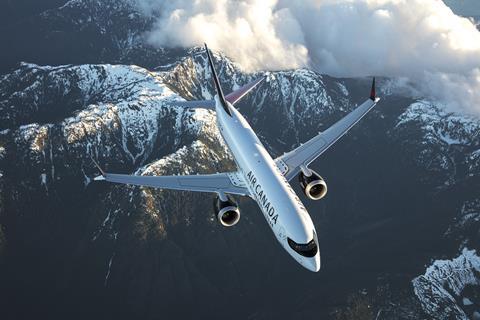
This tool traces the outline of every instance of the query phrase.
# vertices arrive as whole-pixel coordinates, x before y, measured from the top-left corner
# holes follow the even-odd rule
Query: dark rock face
[[[0,226],[0,257],[3,257],[5,248],[5,238],[3,230],[3,226]],[[3,262],[3,259],[2,260]]]
[[[41,318],[224,318],[277,318],[368,319],[413,319],[433,317],[430,306],[474,314],[461,303],[463,296],[475,301],[476,281],[466,281],[459,294],[447,301],[444,296],[424,294],[432,287],[439,288],[438,277],[424,270],[436,258],[458,262],[459,249],[479,250],[479,120],[448,113],[432,103],[388,93],[388,79],[380,79],[381,104],[312,167],[325,177],[330,189],[327,198],[319,202],[304,201],[319,231],[323,269],[318,275],[304,271],[276,243],[256,205],[249,199],[239,199],[243,219],[233,228],[223,229],[213,217],[211,195],[94,183],[90,180],[96,173],[90,155],[110,171],[151,175],[204,173],[234,169],[234,165],[216,129],[214,112],[203,110],[186,110],[170,105],[170,100],[210,98],[213,91],[203,52],[197,49],[171,51],[159,50],[157,55],[136,55],[140,52],[157,52],[144,46],[141,38],[148,22],[129,1],[72,1],[20,23],[38,29],[42,38],[59,29],[66,39],[54,43],[67,43],[73,35],[80,37],[74,54],[52,48],[53,55],[37,52],[30,61],[48,63],[122,62],[150,66],[164,65],[155,72],[135,66],[90,64],[49,67],[23,63],[0,78],[0,284],[2,319]],[[262,75],[267,80],[238,106],[273,156],[280,155],[327,128],[367,97],[370,79],[336,79],[307,70],[245,74],[225,56],[214,56],[226,92]],[[426,281],[411,281],[426,273]],[[463,274],[454,274],[454,281],[460,282]],[[295,180],[291,184],[300,196],[299,187]],[[10,57],[28,59],[18,52]]]
[[[478,276],[480,269],[480,257],[476,255],[475,251],[471,251],[464,249],[458,258],[450,260],[437,260],[432,266],[428,268],[425,274],[414,279],[413,282],[415,293],[420,300],[423,308],[431,318],[442,319],[469,319],[474,318],[474,313],[479,306],[478,302],[480,280]]]
[[[479,27],[480,29],[480,16],[476,15],[471,17],[476,25],[478,29]]]
[[[22,61],[53,65],[66,64],[97,63],[115,63],[134,64],[150,67],[154,67],[173,62],[179,54],[184,54],[185,50],[179,49],[156,49],[144,44],[144,33],[150,29],[153,22],[151,18],[143,14],[134,0],[115,0],[99,1],[93,0],[71,1],[56,1],[50,0],[42,5],[22,0],[25,2],[23,7],[19,4],[6,5],[7,11],[22,12],[17,19],[12,18],[4,20],[0,33],[0,38],[4,44],[8,44],[8,50],[0,50],[0,73],[8,72]],[[65,4],[55,8],[54,3]]]
[[[28,0],[21,0],[17,1],[6,1],[2,3],[2,9],[0,12],[0,23],[2,26],[11,24],[16,22],[38,14],[50,9],[57,8],[61,6],[67,2],[67,0],[46,0],[42,1]]]

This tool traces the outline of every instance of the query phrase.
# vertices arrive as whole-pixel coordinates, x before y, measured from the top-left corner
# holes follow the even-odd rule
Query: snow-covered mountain
[[[436,319],[477,319],[480,315],[480,306],[478,300],[478,287],[480,284],[480,258],[474,250],[463,249],[459,256],[451,260],[437,260],[426,270],[425,274],[414,279],[413,282],[415,293],[421,301],[422,306],[429,316]],[[472,289],[477,286],[476,290]]]
[[[203,197],[190,194],[120,186],[92,185],[90,179],[96,172],[88,157],[93,156],[109,169],[140,174],[204,173],[231,169],[233,165],[217,133],[213,113],[203,109],[187,110],[173,106],[168,102],[183,98],[208,98],[212,89],[205,66],[206,61],[199,50],[194,49],[169,69],[153,72],[134,66],[108,65],[91,65],[48,67],[26,64],[2,78],[1,101],[3,130],[1,135],[2,157],[2,186],[7,184],[2,197],[7,205],[2,222],[21,225],[44,219],[42,205],[50,202],[49,209],[61,221],[86,211],[90,213],[80,237],[83,249],[80,254],[88,261],[92,254],[104,256],[102,260],[103,279],[96,282],[109,292],[125,281],[121,269],[142,267],[125,258],[142,243],[125,245],[125,241],[153,239],[162,249],[168,242],[181,249],[180,262],[192,266],[182,271],[182,278],[190,279],[192,272],[202,279],[197,285],[188,280],[186,284],[192,294],[202,291],[207,282],[212,298],[223,288],[231,293],[238,291],[238,284],[213,279],[223,271],[205,271],[199,256],[188,251],[189,241],[182,239],[181,233],[191,234],[195,228],[214,233],[214,238],[222,237]],[[448,113],[424,100],[407,104],[400,110],[376,111],[369,121],[371,125],[360,126],[347,138],[346,149],[350,149],[381,126],[390,124],[383,139],[394,141],[397,148],[419,156],[400,159],[416,170],[431,170],[420,178],[421,183],[443,191],[466,179],[474,179],[478,174],[478,163],[475,159],[479,123],[474,119]],[[335,79],[304,70],[266,73],[267,79],[240,107],[258,130],[271,152],[275,154],[286,151],[328,126],[354,106],[358,87],[368,88],[368,80]],[[225,57],[220,55],[215,57],[220,66],[222,82],[229,91],[258,75],[244,74]],[[223,239],[224,249],[236,265],[245,266],[246,243],[234,247]],[[249,234],[253,241],[258,241],[249,229],[262,222],[260,218],[246,215],[244,227],[239,227],[240,238]],[[60,208],[63,197],[73,195],[73,203],[88,202],[68,215]],[[363,228],[373,228],[356,222],[346,237],[364,237]],[[179,268],[171,259],[171,250],[155,258],[165,260],[162,268]],[[143,249],[141,264],[152,264],[148,249]],[[319,221],[336,228],[335,218],[316,217]],[[454,218],[448,226],[454,228],[458,219],[470,219],[471,212]],[[169,287],[160,297],[168,300],[173,289]],[[29,203],[18,204],[18,199],[24,199],[36,195]],[[103,201],[92,195],[91,190],[99,190]],[[40,235],[28,228],[28,234],[37,240]],[[377,224],[378,218],[370,213],[366,218]],[[267,234],[262,241],[274,248]],[[218,245],[211,260],[218,260]],[[452,175],[454,167],[466,168],[463,173],[458,170]],[[244,203],[246,209],[254,210],[252,204]],[[276,124],[271,123],[274,109]],[[350,251],[349,245],[339,249]],[[265,261],[260,268],[269,268]],[[370,193],[378,189],[372,185]],[[432,165],[433,160],[443,165]],[[343,181],[341,173],[336,179]],[[386,100],[396,101],[387,95]],[[341,164],[334,156],[333,162]]]
[[[394,130],[394,135],[398,135],[398,143],[415,150],[419,157],[415,159],[418,165],[433,173],[427,178],[440,180],[433,182],[438,186],[448,186],[462,180],[469,179],[476,179],[480,172],[480,123],[477,118],[449,113],[440,107],[426,101],[420,101],[411,105],[399,118]],[[404,139],[405,135],[410,135],[410,139]]]
[[[134,318],[197,317],[232,316],[232,309],[239,318],[265,319],[274,317],[352,319],[408,319],[473,316],[479,302],[477,256],[480,240],[479,228],[480,120],[448,112],[440,106],[422,99],[415,100],[391,90],[389,79],[378,79],[382,100],[376,109],[312,166],[326,178],[330,192],[326,200],[314,203],[304,200],[320,233],[323,271],[315,276],[300,269],[278,248],[254,202],[239,198],[243,219],[236,228],[222,229],[212,215],[210,195],[93,183],[90,178],[98,174],[90,159],[91,155],[110,171],[150,175],[206,173],[233,169],[234,165],[216,130],[214,112],[200,109],[188,110],[171,105],[172,100],[210,98],[214,92],[203,52],[198,48],[175,50],[156,50],[142,44],[143,32],[150,23],[130,1],[75,0],[15,24],[23,31],[39,30],[29,36],[69,45],[71,38],[79,41],[73,48],[66,45],[50,56],[47,42],[32,44],[40,49],[38,55],[11,55],[38,63],[22,63],[0,76],[0,284],[0,298],[6,319],[31,318],[33,314],[50,318],[66,318],[73,309],[80,310],[78,317]],[[274,157],[291,149],[331,125],[364,100],[369,91],[370,79],[337,79],[305,69],[247,74],[221,52],[214,56],[225,91],[230,91],[260,75],[267,79],[238,106]],[[301,194],[297,182],[291,184]]]
[[[409,151],[413,151],[416,156],[410,160],[420,170],[426,173],[422,178],[432,191],[438,194],[439,201],[443,204],[457,202],[457,214],[450,216],[442,238],[448,242],[441,245],[445,248],[458,247],[462,253],[458,256],[452,252],[435,255],[431,258],[447,258],[448,260],[434,260],[423,275],[413,279],[414,292],[428,316],[434,319],[475,319],[479,317],[480,279],[479,258],[475,251],[467,248],[479,250],[480,236],[480,216],[479,187],[480,160],[480,121],[475,118],[446,112],[444,109],[426,101],[418,101],[410,106],[399,118],[392,133],[395,141]]]

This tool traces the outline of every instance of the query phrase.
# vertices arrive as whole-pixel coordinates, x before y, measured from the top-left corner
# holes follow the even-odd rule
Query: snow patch
[[[457,302],[463,289],[468,285],[480,285],[480,259],[475,250],[469,250],[465,248],[459,256],[451,260],[437,260],[426,270],[425,274],[415,278],[412,282],[415,294],[420,301],[425,312],[436,319],[448,319],[452,318],[459,319],[469,319]]]
[[[105,288],[107,286],[108,280],[110,276],[111,270],[112,265],[114,257],[115,257],[115,252],[114,252],[111,257],[108,264],[108,269],[105,277],[104,284]]]

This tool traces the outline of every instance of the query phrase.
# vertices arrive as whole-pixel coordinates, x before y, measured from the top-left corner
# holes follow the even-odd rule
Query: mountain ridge
[[[11,163],[12,142],[23,148],[15,147],[15,154],[28,154],[29,167],[33,168],[43,162],[32,176],[32,168],[21,179],[27,188],[44,194],[39,203],[46,201],[50,197],[59,197],[73,189],[61,181],[71,179],[64,169],[55,165],[59,150],[74,150],[80,162],[68,164],[69,170],[76,168],[75,188],[82,194],[98,190],[108,197],[92,213],[100,213],[98,217],[90,216],[87,229],[91,243],[81,253],[88,262],[92,253],[103,254],[103,274],[97,284],[109,293],[123,281],[119,274],[131,263],[125,259],[132,247],[124,242],[135,234],[137,245],[144,246],[151,241],[163,249],[172,245],[179,250],[179,241],[186,247],[192,246],[181,239],[181,234],[191,232],[192,228],[203,230],[215,226],[214,218],[200,219],[177,200],[187,194],[120,186],[92,185],[91,178],[95,173],[94,166],[89,163],[88,154],[93,154],[107,169],[142,174],[205,173],[232,169],[233,165],[217,132],[213,113],[205,110],[190,111],[169,106],[168,101],[181,99],[181,95],[191,98],[209,98],[209,92],[213,92],[203,60],[199,51],[194,50],[169,71],[153,72],[134,66],[71,66],[54,68],[23,65],[17,75],[29,68],[33,74],[40,69],[55,76],[39,78],[65,84],[65,74],[74,74],[88,70],[89,75],[76,78],[79,82],[72,81],[71,88],[80,88],[84,98],[93,96],[97,99],[80,99],[79,107],[60,122],[42,124],[28,123],[2,131],[2,145],[5,149],[5,160]],[[270,152],[278,154],[291,148],[316,133],[315,127],[329,125],[352,108],[351,100],[358,96],[356,86],[369,82],[336,79],[301,70],[297,71],[266,73],[267,81],[239,107],[258,129]],[[418,137],[427,144],[438,145],[440,140],[447,148],[441,152],[448,152],[453,138],[466,145],[479,140],[466,140],[458,135],[458,121],[467,121],[472,126],[463,136],[479,131],[474,126],[475,120],[447,113],[433,106],[427,115],[422,112],[429,104],[420,100],[385,122],[392,123],[389,135],[401,139],[408,127],[414,125],[425,132]],[[183,277],[190,278],[189,273],[198,274],[203,284],[195,290],[208,286],[212,297],[216,296],[223,285],[208,271],[184,253],[179,260],[189,265]],[[220,76],[229,90],[259,75],[244,75],[223,55],[215,55],[216,63],[221,63]],[[277,108],[277,116],[284,119],[287,132],[272,139],[271,126],[264,126],[272,107]],[[36,101],[29,91],[33,78],[24,75],[25,87],[25,101]],[[49,141],[52,132],[66,139],[57,151]],[[318,88],[310,91],[298,91],[297,98],[291,100],[290,88],[307,87]],[[252,228],[252,218],[247,215],[242,218],[248,224],[238,231],[245,234],[245,228]],[[188,194],[189,201],[200,201],[204,207],[206,202],[201,196]],[[12,180],[13,169],[5,171],[2,182]],[[229,292],[235,292],[240,284],[223,279],[231,285]],[[25,118],[42,112],[42,107],[37,106]],[[169,248],[161,257],[177,256]],[[413,160],[422,168],[427,162],[419,158]],[[357,128],[350,140],[355,141],[355,133],[363,135],[362,128]],[[477,162],[473,161],[474,166],[465,175],[477,172]],[[144,307],[135,297],[136,306],[129,306],[137,310]],[[246,268],[245,262],[231,256],[237,264]],[[250,210],[251,205],[242,200],[241,207]],[[452,136],[437,134],[442,127]],[[429,183],[438,186],[444,185],[441,179]],[[241,247],[234,250],[241,256],[245,249]],[[447,121],[442,125],[431,125],[435,121]],[[450,172],[451,166],[441,167],[444,172]],[[104,251],[104,245],[118,249]],[[10,106],[9,100],[4,100],[3,107]],[[250,109],[247,105],[258,105],[258,109]],[[5,78],[17,82],[19,77]],[[25,207],[16,212],[29,212]],[[271,241],[268,232],[264,241]],[[4,80],[3,86],[10,88]],[[65,91],[57,90],[62,96]],[[255,218],[255,224],[262,221]]]

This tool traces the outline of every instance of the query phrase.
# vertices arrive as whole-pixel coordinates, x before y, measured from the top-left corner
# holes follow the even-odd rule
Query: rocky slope
[[[95,171],[88,158],[91,154],[110,170],[148,174],[201,173],[231,169],[233,165],[216,131],[213,112],[199,109],[193,111],[173,107],[167,102],[180,98],[178,94],[188,98],[208,98],[212,90],[204,56],[195,49],[168,70],[155,73],[133,66],[95,65],[48,67],[25,64],[2,80],[2,111],[3,183],[9,187],[2,191],[5,207],[1,216],[8,247],[25,252],[25,257],[6,252],[7,271],[31,258],[41,241],[43,248],[56,248],[38,268],[45,277],[57,283],[48,295],[66,294],[65,308],[59,314],[81,301],[89,306],[87,312],[103,308],[88,295],[94,290],[102,303],[129,302],[112,314],[154,317],[167,305],[174,310],[180,302],[201,294],[213,300],[224,297],[227,308],[218,311],[228,313],[232,307],[245,309],[238,316],[256,314],[260,319],[288,311],[290,315],[315,312],[307,307],[272,310],[276,295],[262,302],[253,302],[254,297],[272,294],[270,289],[282,273],[294,271],[298,278],[287,286],[298,288],[313,280],[292,265],[272,240],[261,218],[252,203],[242,200],[243,223],[233,230],[220,230],[211,214],[210,201],[201,195],[90,183]],[[419,157],[397,158],[406,166],[418,170],[440,154],[440,159],[449,154],[452,140],[463,141],[465,148],[454,149],[470,158],[475,142],[475,122],[432,108],[424,118],[415,116],[422,101],[406,109],[388,110],[379,109],[369,117],[370,126],[359,126],[323,163],[322,170],[336,177],[338,188],[354,191],[354,202],[347,205],[328,200],[320,204],[309,204],[311,212],[326,212],[313,217],[324,231],[322,242],[336,251],[325,250],[325,274],[336,277],[350,271],[350,263],[365,261],[364,254],[353,253],[379,240],[390,241],[388,235],[364,236],[383,228],[390,231],[394,224],[377,210],[360,212],[356,209],[371,201],[362,195],[379,192],[374,185],[363,194],[355,185],[363,185],[373,177],[357,177],[353,186],[348,179],[365,157],[382,172],[388,168],[379,169],[384,158],[372,161],[370,154],[384,141],[392,138],[404,141],[412,125],[423,133],[414,135],[421,142],[393,147],[408,150]],[[240,106],[274,155],[289,150],[345,114],[359,99],[359,87],[368,87],[368,81],[334,79],[305,70],[267,73],[267,81]],[[385,265],[384,248],[378,245],[369,248],[381,259],[374,259],[374,269],[384,270],[379,275],[365,282],[351,278],[343,282],[342,287],[361,288],[368,286],[375,298],[348,300],[356,305],[374,300],[379,317],[415,318],[419,314],[388,307],[389,303],[402,298],[409,289],[403,284],[400,289],[385,279],[385,270],[402,270],[402,266]],[[245,75],[224,56],[215,56],[227,91],[259,75]],[[418,182],[429,187],[432,183],[440,189],[476,174],[476,162],[468,159],[471,169],[453,176],[438,174],[433,182],[422,176]],[[344,299],[344,289],[334,289],[323,273],[317,278],[326,288],[319,293],[307,292],[302,299],[317,299],[327,292],[333,293],[322,312],[332,317],[329,304]],[[361,145],[366,152],[354,152],[355,165],[342,157],[356,146]],[[208,314],[208,299],[188,302]],[[442,152],[430,153],[415,149],[419,145],[440,147]],[[44,285],[35,272],[31,279],[34,293]],[[252,264],[251,247],[266,247],[271,254],[258,250]],[[13,289],[18,278],[8,280],[15,293],[9,301],[14,302],[20,293]],[[385,96],[394,105],[403,102],[404,98]],[[389,299],[380,298],[376,292],[388,292]],[[371,135],[376,130],[385,130],[385,135]],[[166,302],[155,307],[152,302],[159,299]],[[452,166],[445,165],[442,170],[450,174]],[[67,257],[64,267],[53,267]],[[396,210],[389,219],[398,223]],[[350,238],[359,241],[355,247],[348,243]],[[433,125],[433,119],[450,125]],[[405,252],[402,246],[394,250],[395,254]],[[389,170],[391,179],[401,179]],[[280,126],[272,123],[272,113]],[[335,315],[349,314],[340,309]],[[266,280],[261,274],[272,274]],[[408,298],[409,305],[417,303]],[[330,211],[338,216],[327,216]],[[176,279],[167,285],[167,279]],[[272,269],[271,261],[277,261]]]
[[[480,296],[480,291],[478,287],[480,284],[480,258],[474,250],[470,250],[464,249],[461,254],[457,258],[450,260],[437,260],[427,269],[425,274],[414,279],[413,282],[415,293],[421,301],[423,309],[433,318],[438,319],[474,319],[480,316],[478,299]],[[465,292],[467,287],[472,290]]]
[[[420,101],[410,106],[400,117],[394,133],[402,137],[397,140],[410,149],[416,148],[416,153],[420,156],[414,160],[423,168],[431,173],[430,178],[439,180],[429,182],[436,186],[445,188],[454,183],[468,179],[476,179],[480,171],[480,123],[476,118],[448,113],[444,109],[426,101]],[[404,139],[406,134],[410,135],[410,139]]]
[[[193,142],[206,118],[211,123],[212,115],[201,111],[190,111],[169,106],[168,101],[179,98],[162,81],[159,76],[137,67],[102,65],[43,67],[26,64],[2,80],[2,99],[1,106],[5,125],[1,134],[2,158],[2,199],[1,224],[5,226],[5,235],[7,239],[6,268],[14,268],[37,254],[41,242],[46,261],[37,263],[37,267],[30,277],[32,296],[39,292],[43,281],[37,279],[38,274],[44,274],[49,281],[70,281],[71,263],[65,262],[65,268],[59,267],[58,262],[75,258],[77,248],[89,243],[87,239],[99,238],[99,231],[110,226],[109,221],[114,221],[114,213],[93,215],[94,224],[89,225],[89,216],[84,213],[94,210],[89,202],[101,200],[89,188],[90,178],[96,173],[91,164],[90,156],[95,157],[109,169],[132,171],[150,159],[157,159]],[[21,280],[14,277],[4,281],[12,286],[9,300],[16,302],[16,281]],[[57,293],[63,289],[60,285],[50,290]],[[112,229],[109,235],[113,236],[117,231]],[[53,275],[67,273],[59,278]],[[2,232],[2,249],[4,244]]]
[[[53,0],[52,3],[35,4],[26,2],[23,9],[20,4],[12,4],[12,16],[18,13],[18,19],[6,18],[1,23],[0,38],[4,44],[8,44],[8,50],[0,51],[0,73],[7,73],[16,68],[21,61],[28,61],[40,64],[53,64],[112,63],[135,64],[152,68],[174,62],[178,56],[185,53],[185,49],[155,49],[144,42],[144,33],[150,30],[154,21],[152,17],[144,12],[135,0],[109,0],[105,1],[85,0],[57,1],[58,7],[54,6]],[[44,11],[35,9],[36,5]],[[8,7],[4,12],[9,12]]]
[[[448,257],[452,260],[434,260],[422,276],[416,277],[412,282],[415,293],[422,305],[423,310],[431,317],[437,319],[475,319],[474,313],[478,311],[478,305],[471,301],[478,300],[480,277],[478,259],[475,250],[468,250],[467,248],[479,249],[480,240],[479,236],[480,220],[478,214],[480,207],[478,190],[480,167],[479,157],[480,147],[480,121],[476,118],[449,113],[429,102],[419,101],[409,107],[399,118],[393,132],[394,139],[406,149],[414,152],[417,156],[409,161],[425,173],[423,177],[425,183],[437,196],[439,202],[446,206],[452,206],[451,211],[459,213],[441,217],[446,220],[443,239],[448,241],[441,245],[442,251],[437,253],[437,257]],[[462,253],[458,258],[454,252],[455,248],[460,248]],[[463,298],[466,289],[470,297]]]
[[[43,248],[56,248],[37,268],[46,278],[58,282],[48,294],[56,296],[65,290],[72,296],[85,294],[82,290],[69,291],[88,277],[89,264],[96,263],[93,279],[99,279],[101,272],[103,280],[86,281],[95,287],[100,285],[107,295],[131,286],[129,292],[137,292],[135,296],[121,296],[129,301],[133,315],[145,308],[144,302],[139,298],[155,277],[163,289],[147,300],[160,298],[175,306],[175,301],[185,299],[184,294],[206,293],[205,288],[211,286],[211,297],[218,299],[219,291],[227,291],[237,296],[242,277],[252,278],[249,272],[229,280],[229,275],[236,272],[237,265],[245,265],[247,261],[232,263],[232,253],[247,252],[247,247],[233,248],[224,249],[227,259],[217,267],[202,267],[203,257],[208,251],[190,256],[183,253],[191,244],[183,239],[189,232],[194,237],[216,225],[212,218],[210,207],[201,196],[188,194],[187,200],[180,200],[188,193],[176,193],[134,188],[91,185],[91,177],[96,173],[88,157],[93,156],[110,170],[131,172],[146,163],[152,162],[138,172],[148,174],[211,172],[234,168],[225,149],[219,139],[212,112],[203,110],[188,110],[171,107],[168,102],[179,97],[171,89],[184,93],[188,86],[191,96],[209,92],[209,87],[196,88],[172,81],[179,70],[191,64],[190,74],[204,69],[205,61],[194,62],[202,57],[195,51],[170,72],[154,73],[134,66],[94,65],[47,67],[25,64],[14,72],[3,77],[1,90],[2,126],[1,134],[3,181],[8,187],[1,192],[6,205],[1,214],[1,223],[7,226],[6,235],[10,250],[5,256],[7,272],[31,258],[41,241]],[[265,86],[277,86],[281,83],[289,89],[294,81],[306,81],[316,84],[319,89],[324,87],[321,76],[308,72],[291,71],[269,76]],[[187,269],[175,277],[185,282],[185,286],[164,287],[164,281],[173,270],[178,274],[180,265]],[[157,265],[161,262],[164,276],[139,269],[130,281],[123,273],[131,274],[133,268]],[[239,74],[232,63],[222,57],[223,70],[235,70],[239,83],[225,83],[234,87],[252,76]],[[4,279],[14,293],[6,301],[16,303],[21,291],[14,288],[19,278]],[[44,284],[36,272],[29,278],[33,296]],[[200,72],[191,78],[198,83],[206,83],[207,74]],[[326,111],[333,112],[331,99],[320,98]],[[132,265],[130,258],[132,254],[140,256],[141,265]],[[266,101],[283,98],[279,96],[269,97],[266,88],[262,97]],[[56,264],[67,256],[69,261],[62,269]],[[319,101],[312,92],[310,106]],[[194,203],[202,202],[200,215]],[[219,247],[215,247],[215,259],[219,259]],[[224,80],[232,74],[222,71]],[[159,245],[154,250],[141,247]],[[140,274],[149,275],[143,280],[138,278]],[[199,304],[205,308],[206,302],[202,300]],[[75,302],[67,299],[66,306]],[[104,256],[97,262],[96,255]],[[179,261],[171,260],[177,254]],[[77,265],[87,267],[80,271]]]

